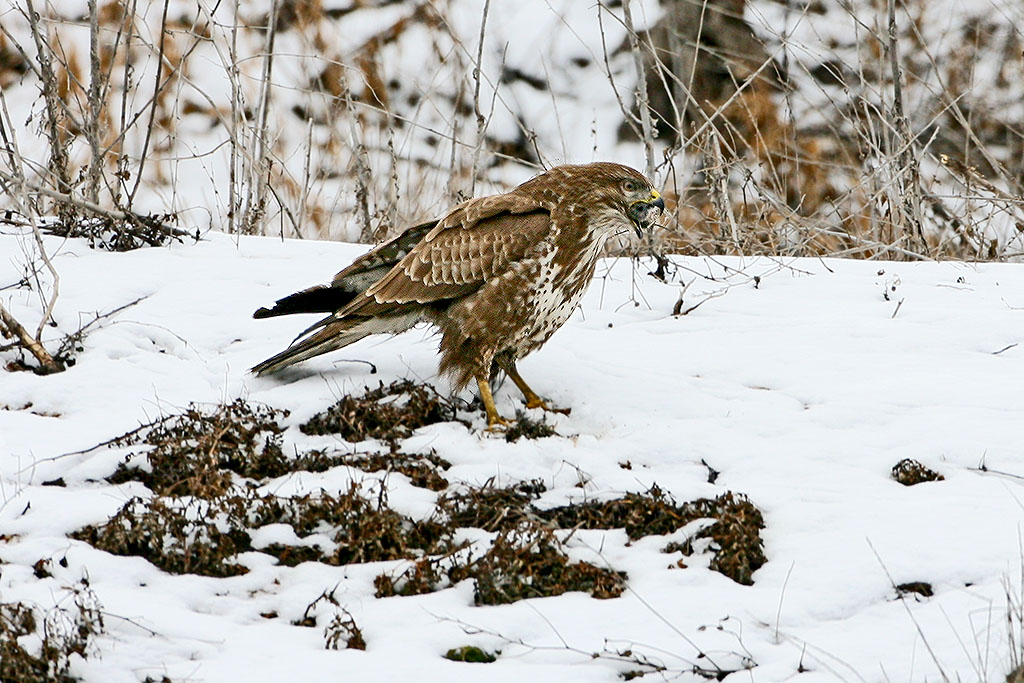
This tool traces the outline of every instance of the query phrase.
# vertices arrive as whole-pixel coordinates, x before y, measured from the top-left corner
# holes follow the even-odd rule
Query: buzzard
[[[570,317],[587,288],[606,239],[632,227],[639,238],[665,208],[662,198],[641,173],[617,163],[601,162],[582,165],[565,165],[552,168],[506,193],[464,201],[439,219],[417,225],[366,253],[336,275],[330,285],[315,286],[278,300],[272,308],[261,308],[254,313],[255,319],[295,313],[329,313],[302,333],[288,348],[251,369],[257,376],[275,372],[290,365],[346,346],[370,335],[405,331],[420,321],[428,321],[441,330],[439,371],[450,376],[455,391],[476,380],[490,430],[509,423],[497,413],[489,381],[502,370],[524,394],[527,407],[553,410],[527,384],[517,371],[516,362],[541,346]]]

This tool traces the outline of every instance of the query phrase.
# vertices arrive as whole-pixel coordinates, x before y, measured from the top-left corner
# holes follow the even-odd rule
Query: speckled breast
[[[524,328],[515,343],[517,357],[522,357],[535,350],[545,343],[570,317],[582,300],[593,274],[596,263],[597,248],[582,254],[583,258],[574,262],[566,267],[555,261],[542,264],[537,287],[532,295],[533,309],[529,316],[530,324]]]

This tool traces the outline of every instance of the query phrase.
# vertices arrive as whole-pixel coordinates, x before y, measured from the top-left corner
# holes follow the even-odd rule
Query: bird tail
[[[410,328],[421,319],[416,313],[390,316],[354,316],[338,319],[331,315],[306,330],[286,349],[251,368],[250,372],[260,376],[276,372],[297,363],[347,346],[373,334],[391,333],[396,334]]]
[[[298,313],[331,313],[342,308],[355,298],[358,292],[345,290],[338,287],[319,285],[300,291],[278,300],[272,308],[262,307],[253,313],[253,318],[260,319]]]

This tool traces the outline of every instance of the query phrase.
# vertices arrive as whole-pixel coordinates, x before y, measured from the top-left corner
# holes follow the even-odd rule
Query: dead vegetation
[[[276,9],[201,7],[145,14],[102,3],[87,17],[18,5],[0,39],[0,83],[43,92],[29,136],[48,141],[45,158],[9,160],[2,179],[24,195],[97,220],[127,213],[144,190],[172,190],[197,160],[203,173],[224,181],[210,223],[238,232],[376,240],[496,181],[592,151],[569,147],[561,120],[550,126],[548,109],[516,105],[529,92],[582,123],[595,95],[616,118],[622,135],[642,142],[651,170],[667,188],[672,210],[658,247],[688,253],[759,253],[887,258],[1009,258],[1022,251],[1012,232],[1024,224],[1020,207],[1023,139],[1017,88],[1021,80],[1019,8],[1005,9],[1000,21],[972,5],[957,9],[955,30],[940,27],[928,2],[788,6],[768,14],[751,0],[663,0],[658,18],[629,16],[622,3],[599,3],[601,42],[584,45],[597,59],[548,55],[545,71],[491,54],[486,29],[467,35],[446,4],[384,3],[405,11],[382,15],[379,2],[327,9],[319,2],[281,2]],[[145,212],[118,224],[145,243],[149,222],[174,222]],[[570,87],[584,74],[606,79],[608,90],[583,98]],[[215,93],[194,76],[213,63],[231,87]],[[378,28],[352,41],[338,40],[350,22],[376,19]],[[817,26],[848,26],[850,30],[823,40]],[[984,225],[991,219],[1009,230],[997,236]],[[80,234],[111,245],[91,226]],[[581,41],[573,26],[558,38]],[[417,51],[415,71],[401,55]]]
[[[462,490],[448,491],[438,499],[438,508],[442,513],[454,526],[478,528],[490,532],[512,529],[534,512],[532,503],[547,489],[543,482],[538,479],[502,487],[494,486],[492,481],[481,486],[467,487]]]
[[[55,607],[45,613],[30,605],[20,602],[0,603],[0,681],[23,683],[71,683],[77,679],[71,675],[70,668],[73,657],[88,658],[91,654],[91,644],[95,636],[104,632],[102,609],[88,585],[84,582],[71,589],[72,607]]]
[[[529,598],[555,596],[570,591],[585,592],[598,599],[616,598],[624,592],[627,576],[623,573],[582,561],[570,563],[562,542],[550,527],[534,522],[526,522],[511,529],[500,532],[486,553],[462,567],[456,567],[450,574],[453,583],[468,578],[474,578],[474,600],[477,605],[495,605],[506,604]]]
[[[316,450],[285,457],[281,421],[288,412],[240,401],[204,408],[193,405],[180,414],[162,417],[102,445],[132,450],[109,478],[112,483],[139,480],[154,492],[151,498],[132,498],[106,523],[81,529],[72,536],[113,554],[142,557],[166,572],[217,577],[237,576],[248,572],[239,556],[250,551],[270,554],[286,567],[313,561],[337,566],[404,559],[410,563],[397,574],[380,574],[375,581],[377,597],[430,593],[466,579],[474,579],[476,604],[501,604],[580,590],[600,599],[619,596],[625,588],[625,574],[586,562],[570,562],[565,545],[575,529],[625,529],[630,539],[675,532],[698,520],[711,521],[665,551],[692,554],[704,538],[713,553],[711,567],[741,583],[751,583],[753,572],[765,562],[759,532],[763,525],[761,515],[745,497],[731,493],[679,505],[658,488],[610,501],[582,503],[544,510],[534,504],[547,487],[539,479],[506,486],[463,486],[453,490],[439,472],[450,465],[435,455],[414,456],[397,451],[397,425],[407,426],[423,416],[439,414],[435,396],[423,388],[402,383],[400,393],[370,392],[367,404],[387,406],[387,418],[376,421],[391,448],[381,453],[329,454]],[[385,481],[368,488],[353,481],[345,491],[288,496],[260,492],[259,484],[295,471],[319,471],[333,465],[407,474],[413,484],[441,492],[433,516],[415,521],[389,508]],[[272,525],[288,525],[297,542],[253,544],[253,531]],[[475,528],[498,534],[484,549],[454,542],[460,529]],[[334,648],[350,630],[343,618],[329,638]],[[403,406],[413,414],[410,422],[399,408]],[[394,397],[413,397],[398,404]]]
[[[500,605],[531,598],[556,596],[571,591],[585,592],[598,599],[616,598],[625,590],[626,574],[584,562],[570,562],[563,542],[552,527],[536,520],[529,520],[500,532],[484,553],[454,552],[440,558],[423,558],[396,575],[382,574],[377,576],[374,582],[377,597],[405,596],[433,592],[467,579],[474,580],[474,600],[476,605]]]
[[[258,483],[299,471],[319,472],[336,466],[406,472],[414,484],[437,488],[445,482],[437,470],[449,464],[433,455],[417,456],[394,451],[387,453],[332,453],[314,450],[287,457],[282,447],[283,428],[279,422],[289,413],[239,399],[229,404],[206,407],[191,405],[183,413],[163,417],[103,444],[107,447],[138,448],[129,453],[108,480],[113,484],[139,480],[155,493],[151,499],[133,498],[105,524],[81,529],[74,536],[112,554],[142,556],[165,571],[222,577],[240,575],[247,570],[235,560],[239,553],[257,550],[274,556],[287,567],[308,561],[342,564],[418,557],[427,552],[439,552],[447,541],[446,532],[438,523],[413,521],[388,509],[383,487],[376,501],[366,497],[355,482],[342,494],[321,493],[292,497],[256,493]],[[321,541],[303,545],[272,544],[254,549],[249,531],[270,524],[288,524],[301,540],[314,536]]]
[[[919,462],[910,458],[906,458],[901,460],[892,468],[891,473],[892,478],[904,486],[911,486],[926,482],[941,481],[946,478],[942,475]]]
[[[194,574],[216,577],[238,576],[247,572],[246,568],[233,561],[238,554],[249,549],[249,539],[242,526],[241,498],[221,496],[208,501],[196,499],[186,500],[166,499],[158,497],[148,500],[134,498],[127,503],[105,524],[85,527],[72,534],[73,538],[84,541],[101,550],[117,555],[142,557],[164,571],[177,574]]]
[[[526,415],[523,411],[517,409],[514,423],[507,428],[505,432],[505,440],[510,443],[514,443],[521,438],[536,439],[557,435],[555,429],[543,419],[539,420],[535,420]]]
[[[433,453],[414,455],[392,450],[385,453],[376,453],[356,454],[349,456],[341,456],[337,462],[366,472],[397,472],[408,477],[412,485],[434,491],[442,491],[448,488],[449,482],[441,473],[451,467],[451,463]]]
[[[345,396],[327,410],[316,415],[299,428],[304,433],[314,435],[333,434],[353,443],[374,439],[392,444],[411,435],[418,428],[440,422],[454,421],[456,417],[454,405],[443,398],[427,385],[416,384],[408,380],[399,380],[385,387],[382,382],[377,389],[367,391],[362,397]]]
[[[358,626],[350,613],[345,608],[340,608],[334,616],[331,622],[325,629],[325,648],[334,650],[345,649],[366,650],[366,643],[362,631]]]
[[[249,479],[274,478],[295,470],[307,468],[307,463],[297,464],[289,461],[283,453],[280,421],[288,412],[238,400],[209,408],[192,404],[183,413],[163,417],[114,439],[106,445],[113,447],[145,446],[142,451],[129,453],[110,478],[110,482],[140,481],[158,496],[192,496],[209,499],[224,495],[233,487],[235,475]]]
[[[693,554],[697,540],[708,539],[713,556],[710,567],[739,583],[749,585],[753,583],[752,573],[766,562],[760,531],[765,527],[761,513],[744,495],[727,492],[713,499],[704,498],[678,505],[656,485],[643,494],[627,494],[622,498],[604,502],[591,502],[551,509],[540,514],[563,528],[605,529],[624,528],[631,541],[645,536],[670,534],[698,520],[714,520],[711,524],[703,527],[682,542],[671,542],[664,552],[681,552],[685,555]]]
[[[326,620],[327,613],[331,615],[331,620],[324,629],[325,648],[334,650],[347,649],[366,650],[366,642],[361,629],[357,624],[353,616],[338,600],[335,595],[335,590],[322,592],[318,597],[308,604],[301,617],[293,621],[291,625],[313,628],[317,626],[322,617]],[[274,612],[273,617],[278,616]]]
[[[472,663],[493,663],[497,658],[496,656],[499,652],[493,654],[482,649],[476,646],[463,646],[458,648],[449,649],[444,656],[447,659],[452,661]]]

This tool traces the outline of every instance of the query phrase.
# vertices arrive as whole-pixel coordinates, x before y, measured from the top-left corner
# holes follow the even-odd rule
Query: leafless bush
[[[660,16],[646,16],[637,4],[599,3],[582,14],[570,3],[530,7],[444,2],[369,3],[336,10],[316,0],[274,0],[264,10],[242,3],[90,3],[87,17],[62,16],[48,3],[20,1],[20,24],[3,28],[0,53],[14,56],[0,81],[22,78],[48,86],[32,115],[48,144],[26,155],[25,191],[61,206],[96,207],[127,213],[134,206],[233,232],[373,241],[472,194],[503,188],[552,163],[632,155],[666,188],[673,214],[658,236],[657,250],[693,253],[761,253],[888,258],[1013,258],[1021,253],[1024,118],[1014,105],[1024,70],[1019,57],[1024,17],[1013,3],[991,0],[994,20],[967,9],[955,30],[937,34],[930,0],[797,6],[760,0],[662,0]],[[545,53],[532,61],[517,52],[502,24],[517,12],[533,12],[561,46],[577,42],[580,50]],[[617,142],[601,132],[617,114],[624,138]],[[580,27],[581,20],[600,21],[600,43]],[[603,74],[605,88],[595,90],[593,76]]]
[[[661,236],[669,248],[691,253],[761,253],[907,259],[1004,259],[1020,256],[1024,226],[1020,148],[1024,140],[1024,118],[1013,106],[988,104],[1013,90],[1005,76],[1023,70],[1018,54],[1021,40],[1019,7],[996,7],[1008,22],[986,22],[969,16],[962,33],[936,36],[928,0],[815,7],[717,0],[698,3],[670,0],[662,21],[646,33],[647,89],[663,137],[670,143],[662,169],[676,201],[672,219]],[[983,92],[982,74],[964,73],[962,58],[999,70],[993,92]],[[844,35],[823,36],[815,32],[826,26],[843,26]]]

